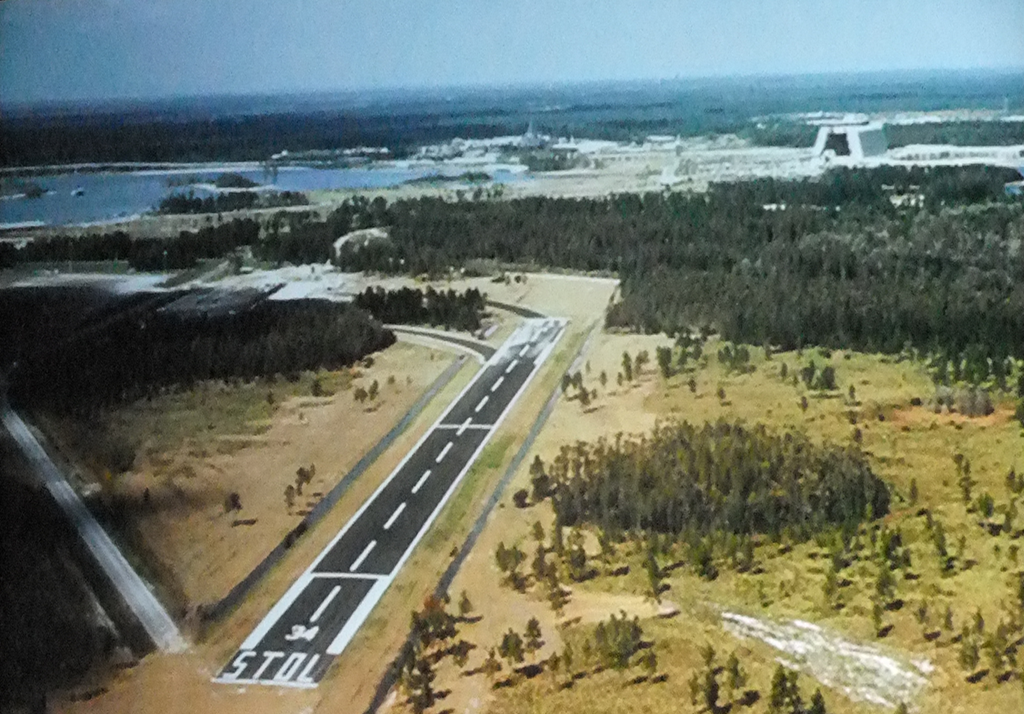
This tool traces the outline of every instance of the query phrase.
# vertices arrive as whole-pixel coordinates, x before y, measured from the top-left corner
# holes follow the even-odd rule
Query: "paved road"
[[[128,562],[79,497],[22,420],[10,407],[5,397],[0,394],[0,420],[15,440],[32,466],[32,470],[67,516],[100,567],[146,632],[153,644],[161,650],[173,652],[185,650],[185,643],[174,621]]]
[[[566,321],[558,319],[534,319],[525,321],[495,353],[451,405],[254,630],[215,680],[226,683],[255,683],[295,687],[315,687],[333,661],[347,646],[522,392],[526,388],[563,333]]]

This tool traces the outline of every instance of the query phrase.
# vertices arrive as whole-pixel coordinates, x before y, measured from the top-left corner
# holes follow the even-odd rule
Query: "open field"
[[[66,420],[54,425],[69,453],[76,454],[81,471],[100,485],[102,497],[115,514],[123,514],[125,531],[168,592],[172,593],[180,612],[192,613],[197,605],[210,604],[223,597],[394,424],[453,359],[449,353],[400,342],[374,357],[374,365],[318,375],[306,374],[293,383],[282,380],[233,386],[213,382],[127,406],[103,417],[99,428]],[[284,493],[299,467],[316,467],[316,473],[289,509]],[[362,407],[351,398],[354,385],[368,388],[376,380],[381,396]],[[242,509],[229,511],[225,504],[232,492],[238,494]]]
[[[976,495],[989,491],[1000,505],[1009,501],[1002,481],[1011,467],[1020,468],[1022,437],[1008,404],[999,404],[991,416],[971,419],[957,414],[934,414],[926,405],[934,390],[922,366],[909,360],[836,352],[827,357],[815,351],[776,354],[766,361],[761,349],[752,349],[753,374],[728,374],[716,361],[714,340],[707,345],[708,365],[664,381],[653,365],[634,383],[616,386],[622,355],[667,344],[665,338],[605,334],[589,352],[585,385],[598,389],[597,401],[584,409],[576,399],[561,401],[533,451],[549,461],[562,444],[648,430],[659,419],[678,418],[698,423],[723,418],[765,423],[775,430],[803,429],[814,439],[846,443],[858,428],[873,469],[894,487],[894,503],[885,525],[901,530],[912,559],[911,577],[900,577],[895,591],[901,605],[883,613],[884,638],[874,636],[870,603],[878,568],[863,551],[843,573],[839,611],[825,604],[823,591],[828,553],[811,541],[789,549],[762,542],[755,551],[759,568],[741,575],[722,562],[718,579],[701,579],[685,565],[671,570],[663,597],[680,610],[672,619],[655,619],[656,607],[647,596],[641,549],[619,544],[611,564],[631,566],[627,575],[601,574],[585,583],[574,583],[563,617],[557,618],[545,600],[544,589],[533,585],[520,594],[501,584],[493,553],[499,543],[520,545],[530,557],[535,547],[531,531],[535,521],[550,534],[553,513],[547,503],[518,510],[507,498],[490,522],[452,589],[453,603],[464,589],[482,620],[460,626],[459,636],[476,645],[461,671],[448,657],[440,662],[434,690],[451,692],[437,705],[438,710],[507,712],[622,711],[692,711],[687,679],[701,668],[700,648],[710,641],[717,650],[719,665],[733,649],[750,675],[749,688],[759,691],[760,702],[734,711],[764,712],[771,674],[780,658],[799,666],[804,702],[821,685],[829,711],[845,713],[888,711],[904,697],[911,710],[953,712],[1018,711],[1024,704],[1021,682],[1014,674],[1001,683],[982,660],[971,683],[958,662],[962,649],[954,636],[981,611],[991,632],[1013,607],[1012,576],[1020,571],[1013,534],[989,535],[963,507],[952,455],[960,451],[972,461]],[[653,640],[663,681],[630,684],[637,673],[593,672],[593,666],[576,668],[589,673],[568,689],[556,686],[549,672],[496,690],[478,668],[509,626],[520,632],[530,616],[538,618],[546,644],[526,663],[542,661],[569,640],[578,646],[591,625],[621,610],[640,616],[646,639]],[[831,644],[798,658],[755,639],[734,637],[722,621],[726,612],[755,617],[766,624],[805,621],[823,626]],[[822,666],[834,657],[846,665],[854,643],[903,664],[912,683],[893,677],[873,678],[855,668],[851,677],[828,677]],[[944,525],[950,544],[964,538],[964,548],[952,573],[941,573],[923,518],[915,514],[924,505]],[[792,373],[812,360],[836,368],[839,390],[818,395],[779,377],[782,363]],[[529,488],[529,456],[508,491]],[[947,632],[941,622],[947,606],[952,609],[955,629]],[[589,533],[584,543],[591,558],[598,554],[597,540]],[[924,626],[915,615],[923,601],[929,604]],[[917,481],[918,507],[910,507],[911,483]],[[604,389],[597,382],[602,370],[611,378]],[[813,679],[815,674],[831,682],[831,688]],[[889,705],[871,704],[871,697],[889,701]],[[692,375],[697,385],[693,394],[687,383]],[[800,396],[808,396],[806,412],[801,407]],[[497,681],[508,677],[507,664]]]

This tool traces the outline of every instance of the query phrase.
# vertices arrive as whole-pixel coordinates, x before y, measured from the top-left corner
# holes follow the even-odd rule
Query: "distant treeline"
[[[890,147],[898,147],[914,144],[948,144],[960,146],[1009,145],[1024,144],[1024,122],[986,121],[958,121],[953,122],[886,125],[885,130]]]
[[[818,127],[795,121],[780,121],[776,122],[760,122],[745,128],[738,132],[740,136],[747,139],[756,146],[807,148],[813,146],[818,132]]]
[[[852,533],[861,521],[884,516],[889,510],[890,496],[887,485],[872,473],[865,455],[856,446],[816,445],[800,433],[772,434],[762,425],[753,427],[721,421],[698,426],[683,422],[656,426],[649,435],[617,437],[565,446],[547,467],[537,461],[531,469],[535,497],[550,493],[557,520],[562,527],[590,523],[615,539],[625,533],[657,533],[687,542],[712,534],[790,536],[801,540],[825,529],[843,528]]]
[[[16,401],[86,417],[105,407],[152,395],[169,386],[186,386],[205,379],[233,379],[246,380],[277,375],[293,377],[303,370],[332,369],[350,365],[370,353],[390,346],[396,337],[364,312],[352,306],[324,301],[264,301],[246,310],[205,315],[198,312],[161,311],[114,322],[65,346],[45,352],[44,357],[23,361],[16,373],[11,392]],[[17,321],[31,321],[32,313],[2,316]]]
[[[371,288],[356,296],[354,304],[384,323],[401,324],[428,324],[432,326],[441,326],[470,331],[479,329],[485,302],[484,296],[474,287],[460,294],[452,290],[436,291],[430,286],[424,291],[412,288],[403,288],[388,290],[379,287]]]
[[[427,111],[369,113],[358,111],[319,111],[314,114],[252,114],[243,116],[168,121],[157,118],[140,118],[125,122],[123,115],[107,115],[49,118],[10,118],[0,121],[0,167],[92,162],[225,161],[263,160],[284,149],[294,152],[343,149],[364,146],[388,147],[393,157],[405,157],[421,145],[461,138],[477,139],[523,134],[534,115],[519,108],[455,113],[447,106],[441,112]],[[718,107],[699,109],[672,102],[659,102],[647,107],[598,106],[591,108],[568,107],[564,110],[547,114],[537,125],[537,131],[556,135],[627,141],[640,140],[650,134],[699,134],[737,131],[747,124],[745,112],[738,107],[725,111]]]
[[[259,193],[247,190],[238,190],[205,197],[198,197],[191,191],[184,193],[176,192],[162,199],[158,207],[158,212],[164,214],[202,214],[226,212],[258,208],[269,208],[308,205],[308,200],[304,193],[288,191]]]

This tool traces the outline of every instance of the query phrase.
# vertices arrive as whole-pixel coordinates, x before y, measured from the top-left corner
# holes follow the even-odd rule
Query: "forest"
[[[887,485],[871,472],[866,456],[856,446],[816,445],[800,433],[773,434],[764,427],[721,421],[697,426],[684,422],[657,425],[649,435],[618,435],[613,439],[565,446],[546,468],[535,463],[531,471],[535,496],[550,496],[558,524],[565,526],[592,524],[615,539],[623,534],[655,533],[685,542],[711,535],[751,536],[757,533],[777,538],[784,533],[800,541],[829,528],[855,532],[858,523],[888,514],[890,497]]]
[[[308,205],[308,200],[303,193],[290,191],[257,193],[249,190],[237,190],[200,198],[191,191],[185,193],[175,192],[161,200],[157,210],[162,214],[203,214],[235,211],[239,210]]]
[[[379,321],[392,324],[425,324],[468,331],[474,331],[480,328],[482,314],[485,307],[485,298],[477,289],[471,288],[460,294],[452,290],[438,292],[429,286],[425,291],[413,288],[401,288],[393,290],[369,287],[356,297],[353,305],[366,311]]]
[[[17,403],[37,405],[87,418],[100,409],[152,395],[167,387],[187,387],[197,381],[210,379],[251,381],[257,378],[297,378],[300,371],[341,368],[394,343],[395,335],[356,307],[324,301],[306,300],[284,302],[262,301],[245,311],[222,311],[215,315],[159,309],[107,323],[102,330],[86,331],[75,340],[34,352],[38,358],[23,361],[13,375],[11,393]],[[29,309],[13,317],[29,323],[35,318]]]
[[[50,690],[73,685],[85,679],[90,668],[103,664],[118,643],[113,632],[105,628],[97,621],[94,605],[83,573],[75,564],[76,538],[54,505],[38,492],[7,476],[15,450],[5,443],[0,443],[0,470],[4,470],[6,478],[0,479],[0,570],[4,575],[0,580],[0,641],[5,643],[4,655],[0,660],[0,711],[47,711],[45,693]]]
[[[431,198],[395,202],[386,208],[390,240],[342,249],[337,261],[343,269],[437,274],[476,258],[529,267],[554,266],[586,271],[615,271],[623,279],[622,300],[609,311],[607,326],[674,335],[692,325],[711,325],[731,342],[770,343],[788,349],[810,344],[896,353],[907,345],[956,355],[976,348],[992,359],[1024,355],[1024,254],[1024,206],[1004,199],[1001,184],[1015,172],[985,167],[914,169],[890,168],[833,170],[817,181],[762,180],[713,186],[705,195],[668,194],[624,195],[600,199],[527,198],[500,202],[447,202]],[[923,206],[896,206],[890,198],[906,194],[923,196]]]
[[[147,271],[191,269],[199,260],[222,258],[241,247],[251,247],[256,258],[273,264],[325,262],[331,259],[333,245],[337,238],[352,230],[383,225],[389,220],[386,203],[380,198],[371,201],[361,196],[344,201],[324,220],[315,220],[309,211],[281,212],[270,217],[262,236],[260,224],[252,219],[234,219],[193,232],[183,231],[171,238],[132,238],[122,231],[84,236],[61,236],[35,239],[20,247],[10,243],[0,243],[0,269],[27,263],[126,260],[133,269]]]

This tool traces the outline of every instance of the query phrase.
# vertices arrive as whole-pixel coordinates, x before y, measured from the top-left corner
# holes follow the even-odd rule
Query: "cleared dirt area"
[[[397,421],[452,361],[452,354],[401,342],[374,356],[372,366],[316,375],[305,374],[295,383],[283,381],[245,385],[203,384],[193,389],[130,405],[103,417],[100,428],[63,421],[56,425],[69,452],[78,455],[82,470],[96,480],[112,510],[124,516],[125,529],[163,585],[175,596],[182,611],[192,613],[196,606],[216,602],[250,571]],[[316,470],[289,507],[285,494],[299,467]],[[360,406],[353,398],[353,387],[368,389],[377,381],[380,396]],[[116,460],[130,460],[136,454],[128,471],[116,476]],[[232,494],[237,494],[241,508],[229,510]]]
[[[1019,674],[1000,681],[983,663],[971,679],[959,663],[961,647],[953,636],[980,611],[992,628],[1012,610],[1014,573],[1020,570],[1013,534],[990,535],[962,505],[952,455],[960,451],[972,461],[976,494],[988,492],[1005,503],[1004,477],[1011,466],[1020,469],[1024,440],[1007,404],[997,404],[996,413],[975,419],[927,407],[934,389],[921,363],[874,355],[810,350],[764,356],[763,349],[751,348],[753,373],[729,373],[717,362],[715,339],[705,345],[706,364],[664,380],[653,361],[655,347],[670,344],[666,337],[601,334],[587,355],[582,372],[587,389],[597,389],[597,399],[585,407],[576,399],[562,399],[451,589],[454,603],[464,589],[481,620],[460,626],[458,635],[475,645],[464,668],[445,657],[438,666],[434,690],[447,693],[435,709],[462,712],[693,712],[687,680],[702,668],[700,649],[710,642],[721,664],[735,650],[759,699],[732,711],[765,712],[772,673],[780,660],[798,669],[804,701],[820,686],[830,712],[845,714],[889,711],[903,697],[912,711],[973,712],[1022,710],[1024,702]],[[775,430],[803,429],[814,439],[848,443],[857,428],[874,470],[895,488],[893,511],[884,519],[889,528],[900,528],[913,560],[912,575],[896,585],[901,606],[884,612],[885,637],[877,637],[870,619],[877,567],[864,556],[844,571],[840,611],[826,604],[822,595],[828,557],[813,541],[784,548],[765,542],[756,548],[756,571],[742,575],[723,564],[717,580],[700,579],[685,562],[668,574],[662,600],[680,611],[670,618],[659,618],[646,590],[641,547],[617,545],[609,567],[602,564],[595,535],[588,531],[584,545],[599,575],[583,583],[570,583],[569,601],[559,618],[547,604],[545,589],[530,585],[523,594],[501,584],[494,554],[499,543],[519,545],[527,554],[526,573],[536,545],[532,532],[536,522],[550,539],[553,516],[548,503],[516,509],[509,496],[518,488],[529,488],[528,466],[535,453],[549,461],[563,444],[649,430],[659,419],[679,418],[698,423],[723,418],[765,423]],[[545,645],[524,664],[540,663],[570,640],[577,646],[594,623],[620,611],[640,617],[646,639],[654,642],[659,678],[636,682],[637,669],[623,674],[577,665],[583,674],[567,689],[545,667],[516,677],[513,684],[494,688],[479,667],[510,626],[521,634],[529,617],[539,619]],[[963,538],[962,568],[942,574],[923,518],[916,514],[922,504],[941,520],[951,543]],[[824,393],[794,385],[792,375],[812,360],[835,367],[839,389]],[[624,350],[633,355],[647,349],[653,360],[638,380],[617,385]],[[750,636],[756,631],[809,634],[824,650],[816,656],[800,638]],[[938,629],[947,606],[952,609],[955,631],[923,636]],[[742,631],[722,620],[726,616],[764,623]],[[389,709],[408,712],[402,693],[394,693]],[[917,621],[920,603],[928,604],[928,626]],[[908,504],[912,481],[919,487],[918,506]],[[886,674],[886,662],[902,662],[900,671]],[[507,664],[494,680],[500,683],[511,674]]]

